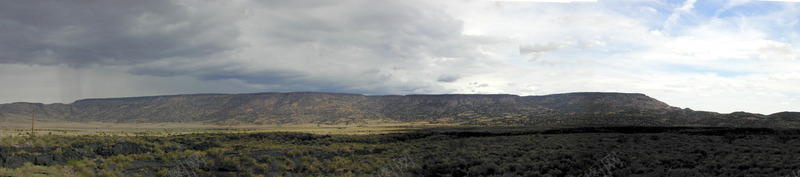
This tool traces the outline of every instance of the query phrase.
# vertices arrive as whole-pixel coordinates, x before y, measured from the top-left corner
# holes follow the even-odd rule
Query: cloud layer
[[[658,1],[553,3],[508,1],[390,1],[345,0],[341,1],[200,1],[196,0],[138,1],[3,1],[0,5],[0,80],[15,86],[0,89],[0,101],[70,102],[76,99],[88,98],[212,92],[227,93],[275,91],[315,91],[378,94],[502,93],[532,95],[582,91],[612,91],[644,93],[676,106],[705,110],[728,112],[739,110],[766,113],[788,110],[798,111],[800,95],[798,71],[798,4],[785,2],[739,1]]]
[[[240,33],[232,19],[242,18],[241,12],[217,10],[217,5],[210,3],[192,3],[191,6],[170,1],[143,1],[46,1],[24,2],[4,2],[0,9],[0,38],[3,42],[0,63],[13,63],[48,65],[65,64],[74,67],[82,67],[93,64],[106,65],[123,65],[136,64],[176,57],[196,58],[209,56],[235,49],[243,45],[236,41]]]

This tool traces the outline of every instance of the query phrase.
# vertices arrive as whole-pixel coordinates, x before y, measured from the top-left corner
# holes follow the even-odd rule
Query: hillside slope
[[[559,94],[540,96],[448,94],[440,95],[372,96],[353,94],[302,92],[286,93],[210,94],[181,95],[79,100],[70,104],[56,104],[22,103],[0,104],[0,118],[9,118],[29,115],[31,110],[35,110],[38,117],[49,119],[72,121],[129,122],[137,123],[174,122],[204,122],[227,125],[244,124],[276,124],[299,123],[339,124],[361,124],[369,122],[420,122],[490,125],[661,125],[741,126],[782,127],[799,125],[796,113],[780,113],[768,116],[757,114],[742,113],[722,114],[681,109],[666,104],[643,94],[586,92]]]

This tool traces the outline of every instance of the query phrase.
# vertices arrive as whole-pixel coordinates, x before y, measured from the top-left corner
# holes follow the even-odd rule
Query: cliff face
[[[374,96],[352,94],[302,92],[289,93],[210,94],[183,95],[80,100],[70,104],[54,104],[22,103],[0,104],[0,117],[8,117],[29,115],[31,110],[35,110],[38,117],[71,121],[136,122],[207,122],[221,124],[270,124],[303,123],[340,124],[373,122],[412,122],[421,121],[445,123],[504,125],[546,125],[591,124],[635,125],[683,125],[738,126],[744,124],[750,124],[767,126],[790,125],[781,122],[788,122],[798,121],[793,112],[767,116],[754,114],[717,114],[678,109],[642,94],[614,93],[572,93],[538,96],[496,95],[470,95],[462,94],[440,95]]]

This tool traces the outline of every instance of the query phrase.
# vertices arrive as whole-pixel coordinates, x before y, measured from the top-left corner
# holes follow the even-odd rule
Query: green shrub
[[[72,168],[79,176],[95,176],[94,168],[96,165],[93,161],[85,160],[81,161],[71,160],[69,161],[68,162],[68,166]]]
[[[166,177],[168,176],[169,170],[165,168],[166,169],[159,170],[157,173],[158,176]]]
[[[122,176],[122,175],[121,171],[109,169],[103,169],[96,175],[99,177],[111,177]]]
[[[62,148],[61,147],[57,147],[59,148],[55,148],[57,149],[53,151],[54,153],[54,154],[58,155],[62,155],[63,153]]]
[[[155,157],[149,154],[132,154],[130,155],[133,160],[140,161],[150,161],[155,160]]]
[[[28,162],[21,167],[16,169],[12,169],[0,168],[0,176],[58,176],[76,176],[75,172],[71,168],[62,166],[38,166]]]

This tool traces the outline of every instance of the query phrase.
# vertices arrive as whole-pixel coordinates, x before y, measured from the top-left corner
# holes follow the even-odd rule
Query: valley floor
[[[315,124],[294,124],[272,125],[251,125],[225,126],[210,124],[199,122],[175,123],[118,123],[96,122],[73,122],[45,120],[36,122],[35,126],[34,133],[38,135],[64,135],[68,136],[85,135],[106,135],[129,136],[140,135],[159,136],[198,133],[247,133],[270,132],[301,132],[324,135],[355,135],[378,134],[392,133],[429,127],[454,126],[450,124],[431,124],[424,122],[394,123],[337,125]],[[17,136],[28,136],[31,131],[31,126],[30,122],[15,122],[11,124],[6,124],[0,127],[0,137]]]
[[[27,136],[4,135],[0,141],[0,176],[61,176],[68,174],[79,176],[326,176],[573,176],[790,176],[800,172],[800,131],[791,129],[664,127],[580,127],[543,130],[539,128],[509,127],[429,127],[403,130],[397,133],[360,135],[316,134],[297,132],[199,132],[153,135],[82,134],[76,135],[39,134],[33,137]]]

